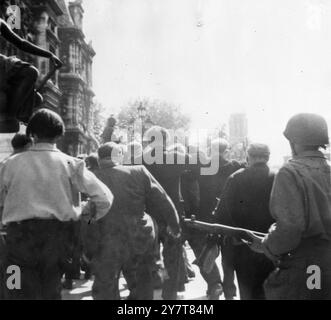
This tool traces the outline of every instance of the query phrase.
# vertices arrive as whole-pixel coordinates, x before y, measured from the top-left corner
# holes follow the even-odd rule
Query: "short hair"
[[[98,158],[99,157],[95,154],[91,154],[93,155],[88,156],[85,160],[87,166],[91,169],[95,169],[99,167]]]
[[[98,153],[99,159],[111,158],[117,156],[121,153],[123,153],[123,148],[118,144],[114,142],[109,142],[103,145],[98,149]]]
[[[32,139],[25,134],[21,134],[19,133],[15,135],[11,141],[11,144],[14,150],[24,149],[28,144],[32,144]]]
[[[268,146],[268,145],[260,143],[253,143],[249,145],[247,152],[250,157],[255,158],[263,158],[269,160],[270,154],[270,150]]]
[[[221,154],[222,154],[227,150],[229,149],[229,144],[227,140],[220,138],[218,139],[216,139],[211,142],[211,149],[213,154],[216,150],[216,153]]]
[[[54,139],[58,137],[63,136],[65,132],[65,126],[63,121],[61,117],[56,113],[48,109],[40,109],[33,114],[28,124],[26,132],[28,136],[36,136],[41,139]]]

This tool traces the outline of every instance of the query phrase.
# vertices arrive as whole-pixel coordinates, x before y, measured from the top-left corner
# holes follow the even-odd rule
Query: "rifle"
[[[206,223],[201,221],[196,221],[194,216],[192,216],[191,219],[184,219],[184,224],[188,227],[201,231],[203,231],[209,234],[209,236],[216,235],[221,235],[226,236],[233,237],[241,241],[252,242],[252,235],[255,235],[259,237],[265,237],[266,234],[258,232],[240,228],[231,227],[226,225]],[[215,261],[219,255],[219,251],[218,244],[213,239],[209,237],[200,255],[193,263],[197,265],[203,271],[208,274],[212,271]]]
[[[252,238],[252,234],[259,237],[265,237],[267,234],[249,230],[241,228],[238,228],[220,224],[213,224],[195,220],[195,216],[192,216],[191,219],[184,219],[185,225],[192,228],[197,230],[204,231],[209,234],[229,236],[229,237],[233,237],[237,239],[246,241],[251,242]]]

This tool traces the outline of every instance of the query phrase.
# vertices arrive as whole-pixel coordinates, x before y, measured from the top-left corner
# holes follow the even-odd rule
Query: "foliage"
[[[183,113],[180,106],[165,101],[145,99],[141,100],[138,99],[128,103],[126,106],[122,107],[118,115],[118,125],[122,127],[127,127],[133,124],[131,123],[137,119],[138,119],[138,107],[142,104],[146,109],[147,116],[151,120],[154,125],[158,125],[164,127],[168,129],[182,129],[187,130],[190,124],[190,119],[189,115]]]
[[[101,144],[101,136],[105,127],[107,120],[106,113],[105,109],[103,105],[97,102],[95,102],[93,108],[93,132],[95,136]]]

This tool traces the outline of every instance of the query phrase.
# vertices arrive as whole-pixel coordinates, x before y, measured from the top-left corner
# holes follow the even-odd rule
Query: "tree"
[[[128,103],[126,106],[122,107],[118,115],[118,125],[122,127],[129,127],[133,121],[137,120],[139,116],[138,113],[138,108],[141,103],[146,109],[147,115],[154,124],[161,126],[168,129],[175,129],[173,130],[181,129],[188,130],[190,123],[190,116],[182,112],[180,106],[164,101],[158,100],[154,100],[146,99],[140,100],[138,99]]]
[[[101,137],[107,121],[107,118],[105,114],[105,109],[101,103],[95,102],[93,108],[93,132],[96,138],[98,139],[99,143],[101,143]]]

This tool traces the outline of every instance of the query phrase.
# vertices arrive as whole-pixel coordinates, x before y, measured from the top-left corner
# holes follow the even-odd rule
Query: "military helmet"
[[[328,130],[328,126],[326,120],[322,116],[315,114],[306,113],[302,113],[294,116],[290,119],[285,130],[284,135],[290,142],[302,145],[311,146],[321,146],[329,144]]]

